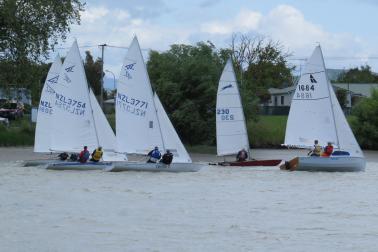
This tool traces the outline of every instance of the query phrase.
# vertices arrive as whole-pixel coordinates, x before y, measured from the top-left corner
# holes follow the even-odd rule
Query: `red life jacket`
[[[333,152],[333,146],[328,146],[328,144],[325,148],[325,150],[323,154],[323,156],[327,156],[327,157],[331,155]]]

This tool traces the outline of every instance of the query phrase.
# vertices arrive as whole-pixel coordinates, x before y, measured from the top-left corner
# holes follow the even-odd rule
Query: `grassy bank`
[[[280,148],[284,141],[286,125],[287,120],[287,116],[259,116],[258,122],[249,122],[247,126],[248,130],[250,143],[253,148]],[[34,144],[34,138],[35,124],[31,124],[28,115],[23,118],[15,121],[11,121],[9,127],[7,127],[0,125],[0,146],[30,146]],[[200,145],[186,145],[189,152],[203,153],[212,154],[216,153],[216,146]],[[115,131],[115,117],[114,113],[109,115],[106,115],[108,120],[114,131]],[[356,118],[348,117],[348,122],[353,120]]]
[[[27,117],[13,121],[10,121],[9,127],[3,126],[5,125],[0,125],[0,146],[30,146],[34,144],[34,139],[35,125],[30,123],[30,119]]]

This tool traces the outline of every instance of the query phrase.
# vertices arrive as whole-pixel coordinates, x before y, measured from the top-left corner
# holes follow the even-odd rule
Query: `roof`
[[[356,94],[360,94],[366,97],[370,97],[372,92],[372,89],[378,89],[378,84],[374,83],[332,83],[334,86],[348,90]]]
[[[361,95],[366,97],[370,97],[371,95],[372,89],[378,89],[378,84],[374,83],[332,83],[333,86],[337,88],[341,88],[347,90],[351,93],[357,95]],[[281,88],[283,89],[275,88],[269,88],[268,90],[271,95],[274,95],[289,94],[295,91],[296,86],[289,86],[291,87]]]

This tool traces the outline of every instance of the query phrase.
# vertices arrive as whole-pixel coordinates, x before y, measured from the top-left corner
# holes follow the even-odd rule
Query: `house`
[[[296,86],[291,86],[281,89],[277,88],[273,88],[267,89],[271,96],[269,102],[263,105],[263,114],[274,114],[272,115],[288,114],[291,103],[292,98],[295,92]],[[378,89],[378,84],[372,83],[332,83],[335,93],[338,89],[342,89],[347,91],[347,95],[346,112],[350,112],[350,109],[355,105],[355,101],[361,98],[366,97],[370,97],[373,89]]]

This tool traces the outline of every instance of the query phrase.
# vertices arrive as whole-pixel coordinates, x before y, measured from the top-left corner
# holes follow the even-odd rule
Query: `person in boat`
[[[78,154],[76,153],[71,153],[70,158],[71,161],[78,161]]]
[[[245,149],[244,147],[243,149],[238,152],[236,158],[237,161],[240,162],[246,161],[248,158],[248,154],[246,150]]]
[[[321,155],[322,151],[322,147],[318,144],[318,140],[315,140],[314,143],[314,148],[307,154],[310,156],[315,156],[319,157]]]
[[[328,157],[332,155],[333,151],[333,147],[331,142],[328,142],[327,146],[325,147],[323,152],[321,156],[324,157]]]
[[[103,154],[102,147],[100,146],[92,152],[92,158],[89,160],[95,162],[99,162],[102,157]]]
[[[161,160],[159,161],[162,163],[169,165],[171,164],[173,159],[173,155],[170,151],[170,150],[167,149],[165,154],[163,155]]]
[[[148,163],[156,163],[160,160],[161,156],[161,154],[157,146],[154,146],[156,147],[147,154],[147,155],[149,158],[147,162]]]
[[[88,160],[90,156],[90,154],[87,148],[87,146],[84,146],[84,149],[80,152],[79,157],[79,162],[84,163],[86,163]]]
[[[62,154],[61,152],[58,156],[60,161],[61,160],[63,161],[67,160],[68,156],[69,157],[68,153],[64,152]]]

